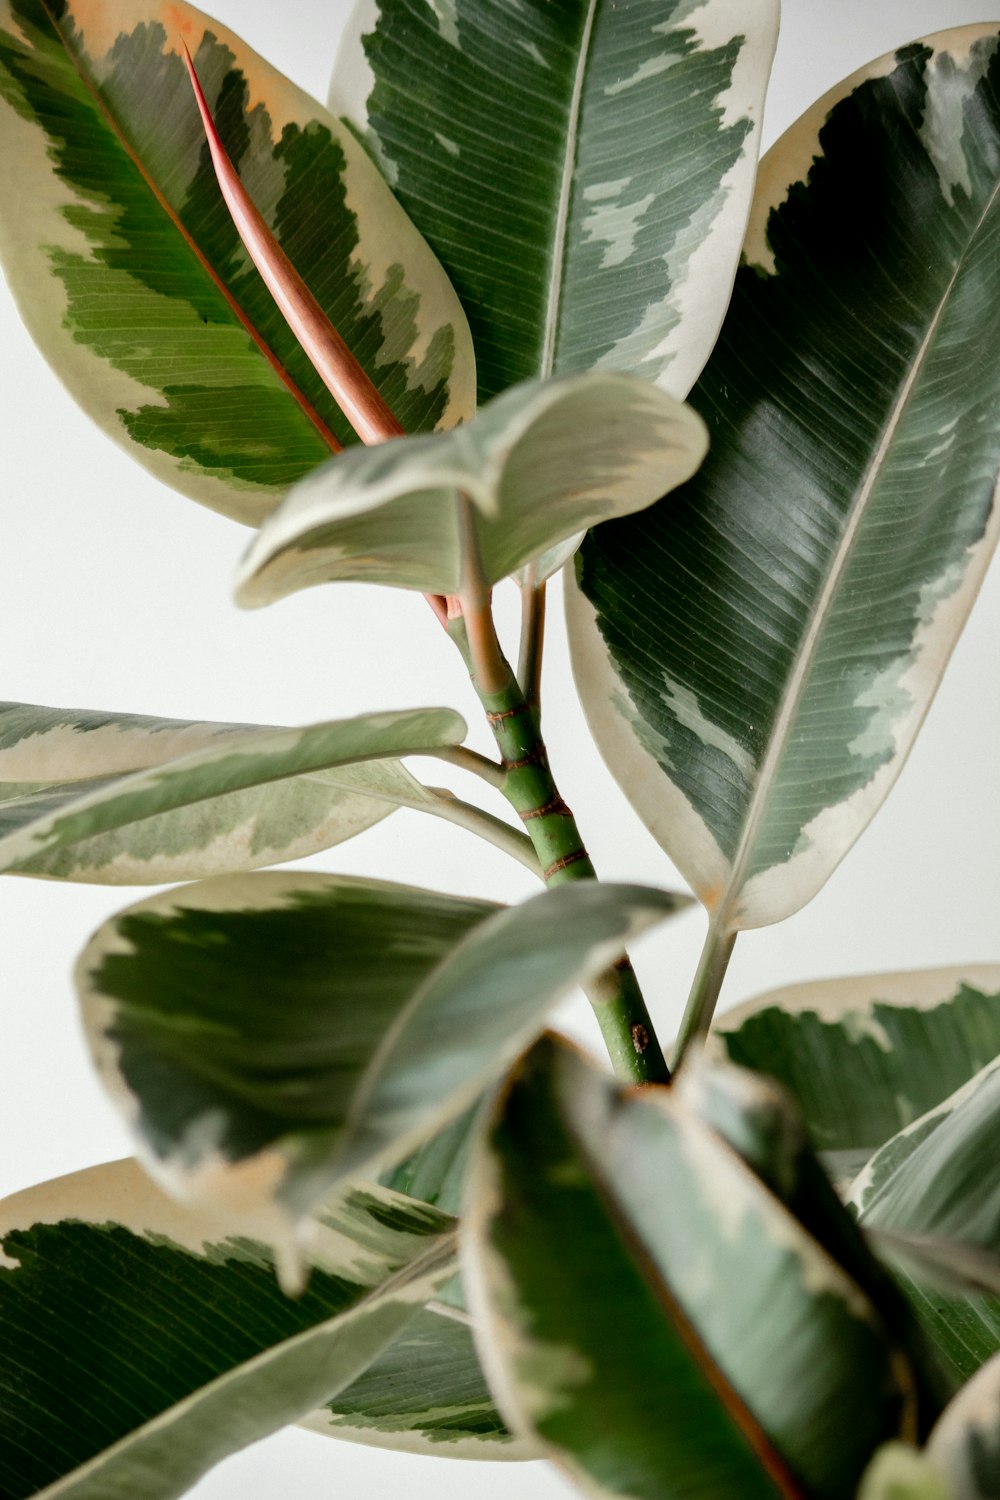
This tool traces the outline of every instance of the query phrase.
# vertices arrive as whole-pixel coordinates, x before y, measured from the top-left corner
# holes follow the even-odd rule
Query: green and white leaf
[[[449,1122],[444,1128],[422,1143],[414,1153],[403,1161],[395,1164],[380,1179],[387,1187],[429,1203],[456,1217],[460,1216],[465,1185],[483,1101],[477,1099],[465,1112]]]
[[[578,545],[580,531],[599,520],[640,509],[692,475],[705,454],[704,424],[690,409],[649,384],[619,375],[594,373],[524,385],[490,402],[472,423],[446,433],[400,440],[345,454],[296,487],[255,536],[240,568],[236,600],[246,606],[260,606],[301,588],[342,579],[388,584],[439,594],[457,594],[463,585],[471,525],[480,567],[488,584],[496,583],[542,553],[539,576],[555,570]]]
[[[1000,1355],[996,1355],[969,1381],[943,1414],[931,1435],[927,1448],[928,1458],[948,1481],[948,1500],[994,1500],[1000,1490]]]
[[[529,1439],[513,1437],[497,1410],[479,1360],[468,1315],[438,1298],[413,1318],[402,1333],[347,1390],[299,1424],[313,1431],[366,1444],[441,1457],[487,1460],[521,1460],[542,1457],[539,1446]]]
[[[899,1353],[900,1364],[911,1372],[917,1409],[917,1429],[925,1433],[953,1393],[954,1385],[927,1343],[907,1300],[878,1254],[883,1244],[873,1247],[831,1182],[811,1148],[802,1115],[787,1090],[763,1074],[706,1058],[703,1052],[688,1055],[674,1080],[673,1092],[680,1105],[723,1139],[784,1205],[806,1233],[825,1249],[878,1310],[888,1340]]]
[[[357,1185],[323,1214],[313,1237],[314,1270],[304,1294],[293,1300],[280,1292],[270,1251],[250,1239],[232,1237],[223,1224],[166,1199],[136,1164],[127,1160],[92,1169],[16,1194],[0,1206],[0,1364],[0,1488],[7,1500],[173,1500],[223,1457],[319,1407],[351,1384],[422,1312],[422,1306],[454,1268],[453,1221],[443,1214],[371,1184]]]
[[[0,870],[114,884],[158,883],[196,878],[298,858],[350,838],[401,805],[418,805],[447,817],[451,809],[413,779],[396,758],[459,744],[467,731],[461,717],[446,708],[375,714],[295,730],[171,720],[0,703]]]
[[[995,24],[954,30],[877,61],[848,79],[790,129],[763,161],[735,292],[718,347],[690,399],[710,427],[710,456],[694,480],[655,508],[592,532],[580,551],[569,605],[576,675],[589,719],[609,766],[645,821],[709,908],[717,934],[778,921],[809,901],[876,812],[902,766],[975,596],[1000,530],[1000,369],[990,353],[1000,340],[1000,35]]]
[[[676,1497],[839,1496],[851,1493],[874,1446],[898,1432],[907,1404],[880,1320],[864,1294],[720,1139],[667,1090],[622,1091],[553,1038],[545,1038],[524,1060],[505,1092],[470,1176],[470,1200],[461,1231],[463,1269],[484,1363],[502,1410],[515,1430],[534,1432],[591,1495],[666,1500]]]
[[[682,397],[696,377],[717,335],[732,284],[753,181],[764,93],[777,34],[778,0],[738,6],[729,0],[575,0],[555,7],[542,0],[447,0],[362,0],[351,19],[335,69],[330,106],[358,126],[398,197],[442,260],[468,313],[478,356],[480,400],[525,379],[598,367],[637,374]]]
[[[940,1475],[924,1454],[905,1444],[892,1442],[880,1449],[866,1471],[856,1500],[955,1500]]]
[[[767,992],[723,1014],[717,1022],[717,1043],[734,1063],[776,1077],[792,1093],[804,1115],[813,1141],[838,1179],[852,1181],[875,1150],[959,1089],[1000,1053],[1000,965],[966,965],[930,970],[859,976],[801,984]]]
[[[1000,1300],[1000,1252],[989,1250],[938,1235],[922,1235],[896,1230],[876,1230],[871,1237],[881,1256],[900,1271],[932,1290],[936,1288],[948,1294],[973,1295],[982,1294]]]
[[[993,1257],[995,1277],[1000,1246],[1000,1062],[999,1057],[949,1098],[891,1139],[872,1158],[851,1191],[864,1228],[889,1235],[885,1253],[897,1269],[897,1277],[926,1332],[960,1378],[965,1378],[1000,1349],[1000,1298],[996,1288],[975,1288],[965,1296],[943,1291],[933,1263],[933,1242],[954,1240],[959,1245],[953,1275],[962,1276],[962,1246]],[[902,1259],[893,1251],[892,1234],[917,1237]],[[920,1240],[926,1237],[931,1243],[932,1272],[926,1275],[920,1264]]]
[[[227,877],[158,894],[104,924],[80,958],[77,976],[88,1034],[101,1071],[159,1182],[182,1200],[225,1212],[234,1224],[293,1253],[309,1253],[305,1215],[344,1177],[400,1159],[474,1100],[539,1030],[549,1009],[572,988],[604,969],[636,934],[684,906],[684,899],[644,888],[583,883],[552,890],[512,910],[386,883],[297,871]]]
[[[181,0],[1,0],[0,16],[0,259],[26,322],[45,356],[87,413],[159,477],[194,498],[241,521],[257,525],[284,491],[354,435],[287,327],[244,250],[218,191],[182,54],[188,43],[224,141],[250,195],[292,262],[408,431],[425,430],[466,417],[475,406],[474,361],[466,321],[445,274],[352,134],[225,28]]]
[[[535,1458],[543,1455],[534,1439],[514,1438],[498,1412],[476,1352],[461,1278],[457,1276],[440,1292],[437,1300],[349,1391],[364,1414],[365,1426],[358,1436],[364,1442],[376,1421],[383,1435],[378,1441],[424,1452],[464,1457]],[[458,1217],[462,1208],[467,1174],[483,1102],[479,1100],[424,1143],[414,1154],[385,1173],[380,1180],[390,1188],[434,1205],[440,1210]],[[408,1366],[412,1357],[421,1411],[426,1409],[428,1388],[438,1393],[432,1420],[415,1433],[393,1437],[392,1423],[416,1421],[403,1406],[413,1382]],[[338,1436],[355,1436],[351,1423],[357,1419],[340,1398],[332,1428]],[[435,1315],[445,1312],[450,1322]]]
[[[442,1311],[445,1303],[454,1321],[425,1325],[431,1343],[425,1342],[424,1315],[417,1319],[398,1343],[403,1346],[415,1345],[420,1361],[418,1376],[422,1389],[438,1364],[437,1352],[447,1346],[447,1361],[441,1363],[448,1390],[462,1386],[463,1402],[459,1408],[464,1423],[476,1423],[477,1436],[471,1452],[463,1448],[469,1434],[438,1426],[425,1430],[422,1451],[474,1457],[535,1458],[543,1455],[535,1439],[512,1436],[498,1411],[475,1350],[461,1277],[456,1277],[439,1295],[433,1311]],[[414,1154],[385,1173],[380,1180],[387,1186],[426,1202],[457,1217],[461,1214],[468,1171],[484,1101],[480,1100],[425,1142]],[[366,1392],[366,1421],[373,1421],[370,1383],[379,1382],[383,1368],[391,1361],[394,1391],[406,1390],[405,1372],[398,1370],[392,1349],[351,1389]],[[350,1418],[340,1416],[336,1431],[345,1436],[340,1425]],[[446,1441],[460,1446],[444,1448]]]
[[[877,1151],[855,1183],[851,1196],[865,1224],[917,1234],[948,1236],[989,1250],[1000,1251],[1000,1157],[996,1148],[1000,1137],[1000,1060],[999,1056],[948,1099],[903,1130]]]
[[[939,1276],[927,1273],[924,1267],[916,1274],[913,1266],[905,1267],[896,1255],[891,1255],[895,1278],[923,1332],[945,1369],[954,1389],[972,1377],[983,1364],[1000,1352],[1000,1296],[984,1293],[957,1292],[944,1289]]]

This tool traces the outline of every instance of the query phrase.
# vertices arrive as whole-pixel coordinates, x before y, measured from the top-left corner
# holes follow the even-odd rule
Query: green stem
[[[457,601],[449,601],[449,631],[465,660],[500,753],[504,776],[500,790],[518,813],[538,857],[547,887],[597,877],[571,811],[556,790],[540,728],[540,709],[528,701],[500,646],[492,614],[490,592],[482,565],[471,502],[464,496],[460,511],[463,530],[462,588]],[[668,1082],[670,1075],[630,961],[625,955],[592,989],[591,1000],[617,1074],[639,1084]]]
[[[678,1067],[689,1047],[695,1043],[701,1045],[708,1033],[736,939],[736,932],[723,927],[713,921],[710,926],[680,1028],[673,1061],[674,1069]]]
[[[505,768],[504,794],[520,816],[540,862],[546,885],[551,886],[597,877],[573,815],[560,796],[550,770],[536,710],[528,704],[510,667],[505,662],[507,682],[497,690],[479,693]],[[664,1083],[670,1076],[632,965],[626,956],[590,988],[589,995],[617,1075],[638,1083]]]

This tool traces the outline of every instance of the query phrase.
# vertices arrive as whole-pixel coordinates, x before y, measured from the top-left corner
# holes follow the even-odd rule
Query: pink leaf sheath
[[[246,249],[296,337],[359,438],[368,445],[403,435],[402,427],[288,259],[248,195],[221,141],[186,45],[184,54],[220,189]]]

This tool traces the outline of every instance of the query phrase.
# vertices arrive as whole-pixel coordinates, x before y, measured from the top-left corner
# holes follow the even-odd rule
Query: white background
[[[381,708],[451,702],[474,720],[476,708],[451,650],[418,597],[356,586],[310,591],[260,613],[242,614],[229,601],[229,581],[248,533],[155,483],[79,414],[26,339],[6,292],[0,287],[0,421],[4,458],[0,616],[4,699],[182,717],[294,724]],[[725,992],[727,1005],[780,983],[830,975],[1000,959],[1000,694],[996,659],[1000,632],[1000,571],[994,567],[902,780],[871,828],[810,907],[780,927],[741,937]],[[89,1072],[68,977],[74,955],[99,921],[142,893],[11,879],[3,883],[4,978],[0,1017],[0,1193],[129,1152],[124,1132]],[[331,1494],[366,1500],[391,1496],[547,1500],[572,1493],[548,1466],[475,1465],[368,1450],[289,1430],[228,1461],[195,1488],[199,1500],[326,1500]],[[766,145],[819,94],[869,59],[928,31],[1000,16],[993,0],[788,0],[765,124]],[[558,603],[554,599],[545,686],[549,744],[559,779],[604,876],[676,885],[677,877],[630,811],[593,750],[569,683]],[[513,900],[531,892],[530,877],[469,835],[404,812],[311,864]],[[322,99],[346,3],[331,0],[214,0],[213,12],[297,82]],[[663,1037],[673,1034],[700,947],[704,918],[693,912],[642,947],[638,964]],[[568,1027],[593,1041],[591,1020],[582,1002],[567,1013]]]

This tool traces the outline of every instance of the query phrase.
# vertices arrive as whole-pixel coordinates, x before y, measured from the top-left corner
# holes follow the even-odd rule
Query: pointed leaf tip
[[[291,263],[245,189],[219,135],[187,45],[182,41],[183,54],[208,144],[218,185],[242,242],[293,333],[363,443],[371,444],[402,435],[404,430]]]

